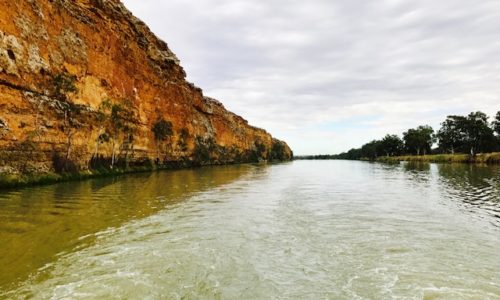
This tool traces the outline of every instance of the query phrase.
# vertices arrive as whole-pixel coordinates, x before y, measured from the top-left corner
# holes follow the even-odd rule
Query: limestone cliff
[[[226,110],[220,102],[204,96],[201,89],[186,81],[185,73],[178,60],[165,43],[156,37],[145,24],[136,18],[117,0],[28,0],[22,1],[0,0],[0,173],[31,173],[58,172],[116,167],[130,167],[151,164],[170,165],[218,164],[264,160],[288,160],[293,154],[285,143],[272,138],[266,131],[251,126],[242,118]]]

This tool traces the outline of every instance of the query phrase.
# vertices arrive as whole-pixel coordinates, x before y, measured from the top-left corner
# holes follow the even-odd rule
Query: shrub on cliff
[[[161,145],[166,139],[171,137],[173,134],[172,123],[169,121],[167,121],[162,118],[155,122],[153,126],[152,131],[154,134],[155,139],[157,148],[157,161],[159,164],[160,158],[160,151]]]
[[[72,161],[66,158],[59,155],[59,153],[55,152],[54,151],[52,158],[53,167],[56,173],[76,173],[78,172],[78,168],[76,164]]]
[[[281,142],[277,141],[273,141],[273,142],[269,155],[269,159],[272,161],[283,161],[287,159],[285,151],[285,147]]]
[[[211,155],[215,149],[216,148],[216,144],[214,140],[210,138],[206,139],[204,139],[200,137],[196,137],[195,144],[194,154],[194,158],[197,163],[203,164],[207,164],[211,162]]]
[[[110,119],[110,113],[112,106],[110,99],[105,99],[99,106],[97,111],[95,115],[95,120],[98,127],[98,132],[97,137],[95,141],[95,148],[94,152],[92,156],[91,163],[93,158],[98,156],[99,150],[99,146],[110,141],[110,136],[105,130],[108,123]]]
[[[109,132],[111,133],[112,147],[112,152],[111,169],[113,169],[116,162],[116,144],[121,141],[121,145],[120,149],[125,151],[126,166],[128,167],[129,153],[133,148],[134,135],[137,129],[135,123],[136,117],[133,110],[131,101],[123,98],[122,103],[116,103],[112,104],[109,120]]]
[[[252,162],[258,162],[266,159],[266,155],[265,155],[267,151],[266,146],[260,141],[255,141],[254,144],[254,146],[252,150],[250,150],[249,159]]]
[[[65,73],[60,73],[52,78],[52,96],[59,100],[66,101],[68,93],[77,93],[78,90],[75,84],[77,77],[73,75]]]
[[[180,151],[185,152],[188,150],[188,145],[189,133],[188,129],[184,128],[182,128],[179,135],[179,139],[177,143],[177,145]]]

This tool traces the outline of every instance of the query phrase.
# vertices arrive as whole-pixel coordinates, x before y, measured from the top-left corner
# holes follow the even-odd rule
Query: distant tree
[[[496,133],[496,134],[500,136],[500,111],[498,111],[492,124],[493,124],[493,128]]]
[[[423,154],[425,155],[431,151],[431,148],[435,140],[434,134],[434,130],[429,125],[423,125],[425,126],[420,126],[414,129],[410,129],[403,133],[403,139],[405,143],[405,148],[409,153],[418,155]]]
[[[400,155],[404,149],[404,142],[396,135],[386,135],[381,141],[379,145],[379,152],[383,153],[387,156],[391,156]]]
[[[464,144],[469,150],[471,155],[474,156],[479,152],[486,151],[490,151],[495,145],[495,139],[493,130],[489,126],[488,120],[488,116],[482,112],[478,111],[479,112],[473,112],[468,115],[461,129],[463,130],[464,138]]]
[[[161,145],[167,138],[171,137],[173,133],[172,124],[170,121],[167,121],[162,118],[155,122],[153,126],[152,131],[154,134],[157,147],[157,161],[161,160],[160,159],[160,149]]]
[[[374,140],[366,144],[361,147],[361,158],[366,158],[372,160],[376,159],[380,155],[379,148],[380,150],[381,141],[379,140]]]
[[[361,149],[357,148],[353,148],[346,152],[341,153],[335,156],[336,159],[357,160],[361,158]]]
[[[495,131],[497,140],[496,144],[496,150],[499,151],[500,151],[500,111],[498,111],[492,124],[493,126],[493,130]]]
[[[453,154],[457,151],[461,151],[464,143],[465,134],[464,131],[464,127],[467,121],[467,117],[461,116],[451,115],[442,123],[440,129],[436,135],[438,142],[439,148],[444,152],[449,152]]]

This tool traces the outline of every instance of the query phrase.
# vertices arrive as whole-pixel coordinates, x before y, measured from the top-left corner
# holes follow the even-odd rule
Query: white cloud
[[[400,133],[407,128],[423,124],[429,124],[437,127],[447,114],[464,114],[474,110],[482,110],[491,115],[500,109],[500,11],[500,2],[496,0],[473,2],[465,0],[424,0],[420,1],[400,0],[313,0],[309,1],[285,0],[250,1],[246,0],[124,0],[125,5],[137,16],[145,21],[159,37],[165,40],[181,60],[190,80],[203,88],[205,94],[219,99],[231,110],[248,119],[251,124],[264,128],[279,138],[286,140],[298,154],[315,153],[333,153],[345,150],[388,133]]]

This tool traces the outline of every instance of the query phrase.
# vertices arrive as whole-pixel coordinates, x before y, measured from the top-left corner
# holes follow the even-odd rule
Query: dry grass
[[[382,157],[378,157],[377,161],[390,163],[394,163],[402,161],[416,162],[449,163],[478,163],[493,164],[500,163],[500,152],[493,153],[488,153],[478,154],[475,158],[471,158],[468,154],[441,154],[433,155],[411,156]]]

